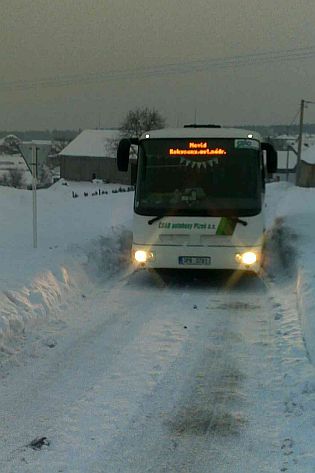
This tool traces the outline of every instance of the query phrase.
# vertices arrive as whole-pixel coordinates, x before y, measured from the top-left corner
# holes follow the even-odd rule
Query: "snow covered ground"
[[[109,277],[112,272],[117,270],[126,253],[124,246],[130,237],[129,232],[133,202],[133,192],[112,193],[120,186],[101,182],[87,183],[73,183],[65,186],[62,180],[48,189],[37,191],[38,220],[38,249],[33,249],[33,229],[32,192],[0,186],[0,214],[1,218],[0,249],[1,266],[0,277],[0,345],[6,349],[12,335],[17,336],[24,328],[26,320],[45,317],[58,308],[64,301],[66,294],[73,295],[77,286],[86,282],[87,274],[96,275],[99,269]]]
[[[145,273],[130,274],[129,255],[133,192],[111,192],[119,186],[100,183],[60,183],[38,193],[38,249],[32,249],[32,192],[0,187],[1,230],[0,235],[0,379],[0,431],[3,441],[0,447],[0,471],[4,473],[66,472],[71,473],[170,471],[208,473],[209,465],[217,472],[287,471],[305,473],[315,471],[314,437],[315,379],[314,369],[315,357],[315,189],[303,189],[284,183],[267,184],[267,225],[266,266],[261,279],[244,278],[231,291],[219,275],[215,275],[210,287],[207,279],[160,279]],[[34,450],[25,446],[34,438],[44,436],[50,444]]]

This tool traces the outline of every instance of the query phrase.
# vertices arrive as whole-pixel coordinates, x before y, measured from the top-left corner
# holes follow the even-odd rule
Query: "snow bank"
[[[34,319],[43,318],[56,312],[58,308],[66,299],[66,295],[73,291],[73,289],[77,289],[75,284],[66,268],[62,267],[60,270],[60,274],[59,278],[49,270],[35,277],[29,287],[25,286],[19,290],[4,290],[0,295],[0,349],[3,351],[8,351],[6,343],[9,339],[20,336],[25,330],[26,323]]]
[[[297,279],[297,302],[305,341],[309,356],[314,364],[315,361],[315,298],[314,294],[315,290],[315,271],[308,270],[303,267],[300,267],[298,272]]]
[[[74,297],[79,297],[90,283],[96,284],[128,266],[128,259],[131,240],[130,229],[133,199],[133,192],[112,193],[118,186],[101,182],[87,183],[69,183],[59,182],[50,188],[38,192],[38,249],[32,248],[32,196],[30,191],[0,187],[0,214],[1,218],[0,249],[1,266],[0,277],[0,351],[10,351],[10,340],[23,335],[27,323],[59,314],[59,309]]]
[[[130,259],[131,231],[123,227],[112,228],[107,236],[101,236],[87,244],[82,248],[78,247],[74,248],[70,246],[69,250],[72,254],[72,258],[67,258],[67,265],[55,266],[54,271],[48,268],[39,274],[34,275],[29,284],[19,289],[3,290],[0,294],[0,351],[11,352],[7,342],[24,334],[26,323],[59,315],[60,309],[65,307],[74,298],[82,298],[82,293],[87,292],[89,284],[98,284],[111,277],[118,272],[128,268]]]
[[[301,157],[302,160],[307,163],[311,164],[315,164],[315,145],[303,150]]]
[[[315,246],[314,242],[315,230],[315,189],[309,188],[301,188],[282,183],[276,183],[268,185],[268,205],[272,210],[269,215],[269,235],[272,242],[277,248],[278,252],[273,251],[273,255],[279,258],[285,275],[293,275],[296,281],[296,290],[297,304],[306,345],[310,357],[315,364]],[[278,261],[269,262],[269,270],[273,271],[277,265]],[[279,264],[277,270],[279,271]]]
[[[123,269],[127,269],[130,264],[130,251],[132,243],[132,232],[123,227],[116,228],[113,228],[111,234],[102,236],[88,244],[85,250],[87,256],[87,260],[84,266],[87,273],[91,279],[100,278],[102,280]]]

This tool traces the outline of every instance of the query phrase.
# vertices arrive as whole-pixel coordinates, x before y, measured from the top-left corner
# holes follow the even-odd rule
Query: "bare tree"
[[[125,138],[139,138],[144,132],[156,129],[160,129],[165,127],[165,120],[163,116],[155,109],[150,109],[147,107],[144,108],[138,108],[134,110],[130,110],[122,122],[119,131],[119,136],[111,141],[111,146],[113,153],[117,154],[116,153],[120,139]],[[136,151],[132,146],[131,151],[131,155],[136,155]]]
[[[129,111],[126,116],[121,125],[120,130],[121,135],[125,137],[140,137],[143,132],[166,127],[165,126],[165,120],[162,116],[156,109],[151,109],[147,108],[138,108],[134,110]]]
[[[45,164],[39,167],[37,179],[38,177],[38,181],[42,187],[49,187],[52,183],[52,169],[48,166]]]
[[[7,172],[5,173],[1,176],[0,177],[0,185],[3,186],[11,186],[11,182],[10,180],[9,173]]]
[[[21,143],[21,139],[16,136],[12,134],[10,134],[5,137],[3,141],[6,148],[6,152],[9,154],[17,154],[20,152],[19,147]]]
[[[10,169],[8,173],[9,174],[9,178],[10,186],[13,187],[18,188],[22,188],[24,185],[24,172],[18,169]]]
[[[60,138],[54,140],[52,146],[52,154],[58,155],[57,154],[60,152],[72,141],[63,136],[58,137]]]

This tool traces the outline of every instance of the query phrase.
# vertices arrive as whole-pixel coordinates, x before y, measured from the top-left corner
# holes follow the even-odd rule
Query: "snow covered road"
[[[261,279],[251,276],[236,277],[231,273],[196,273],[175,271],[159,273],[138,272],[109,281],[84,293],[70,305],[68,312],[32,329],[26,336],[22,351],[1,367],[0,458],[0,471],[4,473],[44,473],[192,472],[199,473],[305,471],[309,462],[291,434],[291,419],[298,422],[303,416],[303,408],[291,396],[290,387],[284,380],[291,370],[285,364],[286,350],[279,326],[279,315],[282,303]],[[27,446],[35,437],[46,437],[49,444],[35,450]],[[301,336],[300,356],[303,363],[308,363]]]

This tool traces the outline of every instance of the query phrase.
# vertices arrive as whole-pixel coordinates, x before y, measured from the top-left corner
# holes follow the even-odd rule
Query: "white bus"
[[[124,139],[120,141],[117,154],[117,164],[120,171],[128,171],[130,146],[134,144],[138,145],[137,177],[135,190],[132,257],[134,264],[144,268],[193,268],[247,270],[258,272],[262,261],[262,250],[264,239],[264,208],[265,174],[275,172],[277,167],[277,153],[270,144],[262,142],[261,136],[253,131],[215,126],[190,125],[180,129],[168,129],[156,130],[145,133],[138,139]]]

